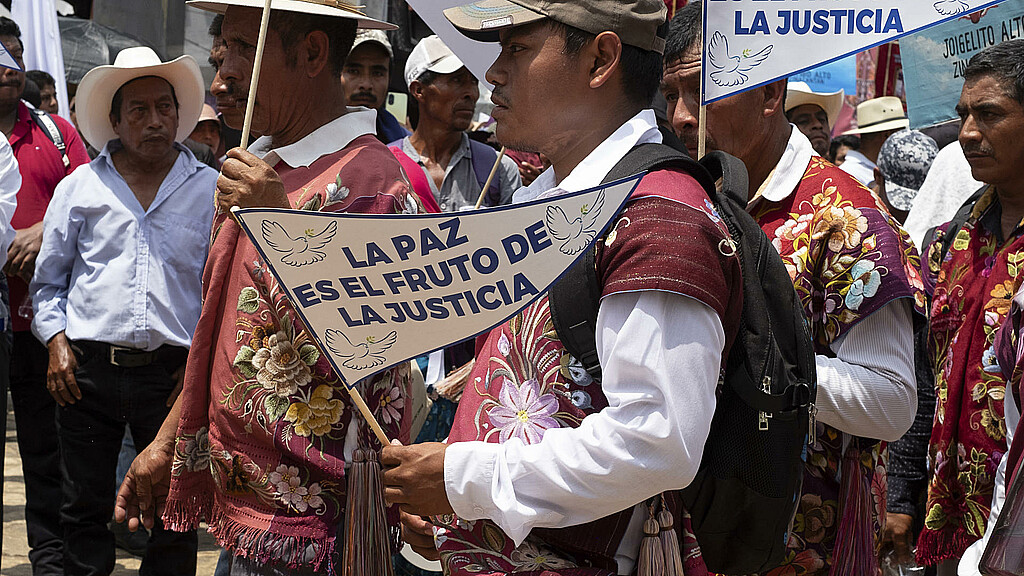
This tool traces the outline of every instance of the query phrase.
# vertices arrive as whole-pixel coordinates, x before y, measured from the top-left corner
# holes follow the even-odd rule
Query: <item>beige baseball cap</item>
[[[451,23],[468,37],[485,42],[497,42],[500,30],[531,23],[546,18],[580,29],[595,35],[607,31],[615,32],[624,44],[663,54],[666,40],[658,34],[659,27],[666,21],[667,8],[663,0],[481,0],[473,3],[444,10],[444,14]]]
[[[375,29],[364,29],[358,31],[353,44],[352,50],[365,43],[375,43],[381,46],[387,53],[390,58],[394,57],[393,49],[384,31]]]

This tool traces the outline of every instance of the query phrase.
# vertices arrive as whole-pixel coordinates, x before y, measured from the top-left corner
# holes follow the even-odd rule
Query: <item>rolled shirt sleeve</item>
[[[540,443],[528,445],[515,438],[504,443],[462,442],[447,447],[444,474],[447,495],[457,515],[466,520],[491,519],[519,545],[534,528],[558,528],[582,524],[624,510],[654,495],[688,486],[697,472],[715,408],[717,383],[726,339],[721,319],[710,307],[692,298],[665,292],[643,291],[610,295],[602,301],[597,323],[597,345],[603,372],[602,389],[608,400],[608,407],[585,418],[579,428],[549,429]]]

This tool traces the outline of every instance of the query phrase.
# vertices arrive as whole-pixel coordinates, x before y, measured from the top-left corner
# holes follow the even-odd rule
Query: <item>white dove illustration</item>
[[[382,365],[387,359],[381,354],[389,349],[397,340],[397,331],[392,331],[385,337],[378,341],[373,337],[368,337],[365,342],[353,344],[343,332],[333,329],[329,329],[325,332],[327,345],[339,358],[344,358],[342,366],[354,370],[362,370]]]
[[[570,221],[560,206],[548,206],[546,213],[546,226],[551,236],[556,239],[563,242],[560,248],[561,252],[568,255],[574,255],[583,251],[596,236],[598,232],[595,225],[604,203],[604,190],[601,190],[593,206],[588,208],[587,204],[580,208],[581,216]]]
[[[951,16],[965,12],[969,8],[968,3],[964,0],[940,0],[932,5],[939,14],[947,16]]]
[[[769,45],[755,54],[748,55],[746,49],[740,57],[729,54],[728,39],[719,32],[715,32],[709,44],[708,55],[711,66],[717,70],[710,74],[711,79],[721,87],[741,85],[748,80],[747,72],[759,65],[771,54],[773,46]]]
[[[292,238],[278,222],[264,220],[261,227],[264,240],[275,250],[284,254],[280,261],[291,266],[299,267],[322,261],[326,257],[326,253],[321,250],[334,236],[337,230],[337,222],[332,222],[321,232],[314,234],[312,229],[307,230],[297,238]]]

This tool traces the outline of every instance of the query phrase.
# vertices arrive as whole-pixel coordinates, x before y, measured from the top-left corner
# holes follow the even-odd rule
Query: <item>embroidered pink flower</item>
[[[267,390],[272,391],[280,397],[286,397],[296,392],[299,386],[303,386],[311,381],[311,375],[309,369],[283,331],[281,331],[267,338],[266,347],[258,350],[251,360],[253,367],[257,369],[256,380]]]
[[[269,475],[269,479],[275,486],[279,500],[286,505],[291,506],[300,511],[304,511],[307,507],[304,497],[308,495],[308,489],[301,485],[298,468],[293,466],[287,466],[282,464],[278,466],[276,470]]]
[[[380,401],[380,410],[383,421],[387,424],[394,422],[398,422],[401,418],[401,411],[404,407],[405,402],[405,398],[401,396],[401,390],[396,386],[383,394]]]
[[[318,483],[314,483],[308,487],[308,493],[303,498],[302,507],[298,509],[303,512],[307,506],[315,510],[324,506],[324,502],[321,496],[322,489]]]
[[[503,377],[503,383],[499,396],[500,405],[492,408],[489,412],[490,421],[500,429],[500,441],[503,443],[515,436],[528,444],[539,442],[545,430],[560,427],[552,416],[558,411],[558,402],[554,395],[550,394],[541,395],[539,383],[536,379],[531,379],[518,386],[512,381]]]

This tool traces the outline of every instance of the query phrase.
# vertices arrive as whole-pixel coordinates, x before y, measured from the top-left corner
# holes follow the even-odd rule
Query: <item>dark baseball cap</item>
[[[666,40],[658,34],[659,29],[666,20],[667,8],[663,0],[482,0],[473,3],[444,10],[444,16],[467,37],[486,42],[497,42],[499,30],[528,24],[546,18],[596,35],[606,31],[615,32],[624,44],[663,54]]]

